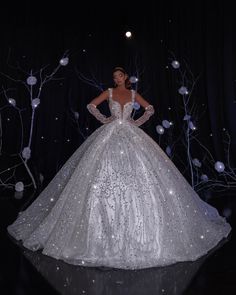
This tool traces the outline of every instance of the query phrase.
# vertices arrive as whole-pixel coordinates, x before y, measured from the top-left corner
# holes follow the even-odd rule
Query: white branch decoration
[[[236,189],[236,176],[235,169],[231,167],[230,160],[230,136],[226,129],[224,133],[227,137],[227,140],[222,143],[227,145],[226,152],[227,163],[225,164],[219,161],[216,161],[207,147],[203,145],[197,137],[196,133],[198,129],[195,125],[198,119],[197,104],[192,102],[192,98],[193,92],[199,78],[199,75],[196,79],[185,61],[183,66],[176,58],[172,52],[171,63],[173,69],[179,73],[181,86],[178,90],[179,94],[182,95],[182,104],[184,111],[184,117],[183,119],[185,123],[182,128],[183,136],[179,136],[177,140],[172,144],[172,148],[181,141],[181,145],[185,146],[187,159],[187,165],[184,172],[188,170],[190,174],[192,187],[198,192],[205,190],[216,190],[217,188],[224,189]],[[201,162],[192,156],[193,152],[193,143],[197,144],[199,148],[204,151],[204,156]],[[202,173],[201,171],[204,166],[213,176],[210,180],[207,175]],[[218,178],[222,177],[222,179]]]
[[[16,79],[6,74],[1,72],[2,75],[13,82],[23,84],[29,95],[29,102],[31,106],[31,113],[29,133],[28,138],[28,142],[27,146],[23,147],[24,135],[24,129],[22,117],[22,111],[17,105],[17,99],[12,98],[7,95],[12,89],[3,90],[0,94],[3,94],[7,102],[4,106],[0,108],[0,154],[2,149],[2,136],[1,113],[7,108],[14,108],[18,112],[20,120],[21,136],[20,152],[18,154],[21,163],[17,164],[2,171],[0,171],[0,186],[9,187],[15,187],[15,185],[7,182],[11,180],[15,174],[15,169],[23,164],[27,172],[31,179],[34,189],[38,188],[37,187],[36,182],[32,173],[27,163],[31,156],[31,147],[33,139],[33,134],[35,117],[35,113],[40,103],[40,98],[43,87],[49,82],[53,80],[60,80],[54,77],[58,71],[62,66],[68,65],[69,59],[66,52],[57,65],[50,74],[44,74],[44,70],[46,69],[46,66],[41,68],[38,72],[34,72],[31,69],[30,72],[23,71],[19,66],[15,67],[16,70],[20,70],[26,76],[25,80]],[[3,181],[1,177],[5,173],[10,171],[14,169],[14,173],[9,177]],[[27,186],[19,184],[18,187],[23,188]]]

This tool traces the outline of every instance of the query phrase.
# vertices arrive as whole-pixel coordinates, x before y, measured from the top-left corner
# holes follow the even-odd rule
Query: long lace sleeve
[[[112,122],[114,120],[114,116],[107,117],[100,112],[99,109],[97,109],[96,105],[92,104],[88,104],[87,107],[88,111],[98,120],[102,123],[105,124]]]
[[[143,115],[136,120],[133,120],[132,118],[132,123],[137,126],[141,126],[143,124],[147,121],[149,120],[149,119],[155,112],[153,105],[148,105],[145,109],[145,111]]]

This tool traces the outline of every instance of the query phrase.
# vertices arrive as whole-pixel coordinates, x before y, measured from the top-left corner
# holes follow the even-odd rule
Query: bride
[[[154,114],[154,107],[150,104],[139,94],[130,88],[128,76],[124,68],[116,67],[113,72],[114,88],[110,88],[94,99],[87,106],[88,111],[104,124],[95,130],[73,154],[38,197],[25,211],[20,214],[14,223],[8,226],[8,232],[16,239],[22,241],[23,246],[33,251],[41,249],[43,254],[59,259],[71,264],[87,266],[101,266],[126,269],[137,269],[168,265],[183,261],[193,261],[206,254],[231,232],[231,227],[224,218],[220,216],[217,210],[202,200],[200,198],[173,163],[154,140],[139,127]],[[134,121],[131,116],[135,100],[145,109],[143,116]],[[97,106],[106,99],[112,116],[108,117],[101,114]]]

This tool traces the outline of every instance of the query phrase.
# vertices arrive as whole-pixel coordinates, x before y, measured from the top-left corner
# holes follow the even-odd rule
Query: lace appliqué
[[[155,112],[154,107],[152,105],[148,105],[145,109],[145,111],[143,115],[139,118],[137,120],[133,120],[133,118],[130,118],[129,121],[136,126],[140,126],[145,123],[145,122],[149,120],[149,119]]]
[[[99,121],[104,124],[106,124],[111,122],[116,118],[113,116],[107,117],[100,112],[99,109],[97,109],[96,105],[92,104],[88,104],[87,107],[88,111]]]

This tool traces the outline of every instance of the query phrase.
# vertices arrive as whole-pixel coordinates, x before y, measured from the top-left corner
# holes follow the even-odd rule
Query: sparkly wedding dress
[[[41,249],[43,254],[62,260],[71,264],[87,266],[103,266],[127,269],[136,269],[167,265],[182,261],[192,261],[202,256],[219,243],[219,241],[228,235],[231,229],[225,218],[220,216],[215,208],[201,200],[173,163],[154,140],[130,120],[134,99],[123,106],[114,98],[110,91],[109,106],[113,120],[95,130],[74,153],[39,196],[25,211],[21,212],[15,222],[8,227],[8,231],[14,238],[23,242],[23,246],[34,251]]]

